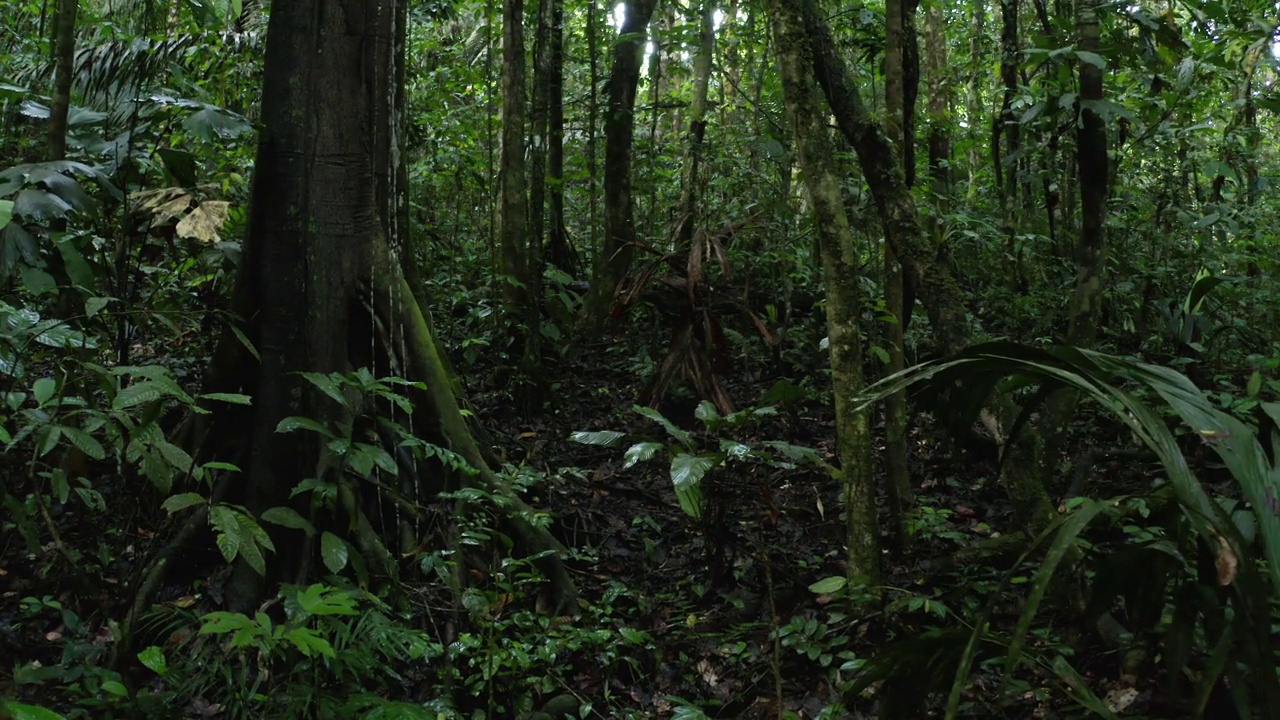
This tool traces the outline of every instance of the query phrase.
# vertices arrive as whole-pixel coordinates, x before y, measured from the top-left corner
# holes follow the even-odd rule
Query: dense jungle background
[[[1206,718],[1280,718],[1280,120],[1280,5],[1268,0],[237,0],[6,0],[0,30],[0,459],[0,665],[0,718]]]

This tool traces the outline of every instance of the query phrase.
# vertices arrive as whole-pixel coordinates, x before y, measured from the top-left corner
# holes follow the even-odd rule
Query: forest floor
[[[561,688],[584,699],[609,699],[608,716],[665,717],[688,704],[713,717],[781,717],[779,710],[801,717],[875,717],[875,687],[851,706],[836,685],[889,642],[931,627],[947,626],[972,612],[987,598],[972,594],[973,586],[997,586],[1006,567],[952,565],[957,551],[1016,530],[1006,495],[998,488],[995,458],[956,452],[932,429],[917,427],[911,432],[911,469],[917,496],[916,526],[909,549],[895,548],[886,534],[882,601],[876,609],[852,616],[841,599],[809,590],[812,584],[844,573],[844,524],[837,481],[815,467],[730,466],[705,488],[708,508],[700,521],[681,512],[663,456],[624,470],[622,452],[636,438],[665,439],[657,424],[630,410],[642,386],[626,357],[596,349],[559,366],[553,381],[554,411],[511,421],[501,396],[478,394],[471,399],[505,459],[543,470],[549,479],[532,503],[554,514],[560,536],[580,554],[575,565],[581,594],[591,604],[608,597],[610,623],[646,633],[652,640],[619,665],[580,664]],[[746,444],[777,439],[811,448],[835,464],[833,418],[828,401],[797,402],[733,439]],[[1007,717],[1050,717],[1049,705],[1062,698],[1032,683]],[[757,405],[775,378],[754,382],[738,379],[727,384],[738,408]],[[692,415],[698,399],[688,396],[659,403],[659,410],[687,431],[699,429]],[[569,434],[584,430],[626,431],[629,441],[610,448],[573,443]],[[881,505],[882,528],[888,528],[888,510]],[[1005,564],[1016,564],[1019,546]]]
[[[956,453],[927,425],[912,428],[910,462],[917,499],[911,547],[895,548],[886,535],[882,600],[853,612],[844,598],[810,590],[814,583],[845,574],[843,521],[837,481],[814,465],[782,468],[762,463],[733,463],[708,477],[702,520],[684,514],[674,493],[664,454],[624,469],[624,447],[602,447],[570,441],[572,432],[608,430],[628,433],[628,440],[666,439],[659,425],[631,410],[642,388],[643,373],[622,340],[588,348],[550,370],[547,407],[541,412],[517,416],[507,394],[469,387],[470,406],[490,435],[491,447],[505,462],[544,474],[528,499],[534,507],[552,514],[552,529],[567,546],[584,611],[566,622],[586,642],[570,643],[539,682],[508,682],[503,691],[572,696],[593,706],[591,717],[700,717],[692,708],[711,717],[874,717],[889,686],[878,684],[859,698],[842,697],[842,687],[866,661],[892,643],[932,628],[960,628],[993,598],[1001,599],[992,623],[1016,625],[1018,596],[1005,581],[1018,559],[956,564],[957,553],[1014,530],[1009,503],[997,484],[998,465],[980,452]],[[15,531],[0,546],[0,658],[15,666],[33,661],[47,667],[68,662],[61,636],[72,631],[107,644],[131,597],[120,590],[166,530],[148,526],[157,516],[119,489],[105,500],[108,508],[134,508],[129,512],[93,513],[74,503],[51,508],[66,545],[95,552],[93,575],[57,578],[58,549],[50,543],[34,556]],[[813,399],[788,404],[759,423],[731,431],[732,440],[750,445],[773,439],[811,448],[834,464],[832,416],[824,374],[814,371],[809,379]],[[1006,717],[1069,717],[1052,711],[1064,698],[1060,683],[1043,667],[1020,670],[1021,698],[1002,710]],[[741,373],[726,378],[728,391],[739,408],[756,407],[778,375]],[[218,586],[218,577],[177,572],[158,600],[171,603]],[[696,431],[696,400],[677,386],[658,407],[674,424]],[[911,678],[896,691],[916,694],[950,685],[951,677]],[[1075,668],[1094,678],[1113,676],[1116,662],[1085,658]],[[211,546],[207,558],[188,557],[183,569],[221,565]],[[46,622],[30,622],[33,602],[73,611],[40,615]],[[728,435],[695,435],[710,447]],[[990,717],[976,702],[965,717]],[[439,603],[443,588],[422,589]],[[996,684],[1000,677],[983,678],[981,669],[975,682]],[[1112,474],[1142,482],[1130,469]]]

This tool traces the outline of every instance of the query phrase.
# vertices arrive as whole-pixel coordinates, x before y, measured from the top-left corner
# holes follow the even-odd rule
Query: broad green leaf
[[[155,646],[150,646],[138,654],[138,662],[141,662],[142,666],[156,674],[162,676],[169,672],[169,662],[165,660],[164,651]]]
[[[309,628],[294,628],[284,633],[283,637],[297,648],[305,657],[312,657],[316,655],[332,658],[337,655],[329,642]]]
[[[42,406],[49,402],[53,397],[56,391],[57,385],[56,381],[51,378],[41,378],[34,383],[32,387],[32,394],[38,405]]]
[[[611,447],[624,437],[626,433],[604,430],[606,431],[575,431],[570,434],[570,440],[581,444]]]
[[[101,686],[102,690],[109,694],[118,698],[123,698],[128,696],[128,690],[120,681],[112,679],[104,681]]]
[[[1106,59],[1095,53],[1087,51],[1076,50],[1075,55],[1083,62],[1101,69],[1105,70],[1107,65]]]
[[[706,400],[702,400],[695,410],[695,418],[705,423],[709,424],[722,419],[721,416],[716,409],[714,404]]]
[[[13,201],[7,200],[0,200],[0,229],[3,229],[12,220],[14,204]]]
[[[641,442],[633,445],[626,450],[624,454],[624,469],[628,469],[639,462],[644,462],[652,459],[659,450],[663,447],[660,443],[652,442]]]
[[[201,495],[197,493],[183,493],[167,498],[162,504],[162,509],[171,514],[198,505],[205,503],[206,499]]]
[[[670,475],[681,509],[695,519],[702,517],[702,496],[700,484],[706,473],[723,461],[719,455],[697,455],[681,453],[671,458]]]
[[[106,452],[101,442],[82,429],[63,425],[62,431],[72,444],[80,450],[88,457],[94,460],[103,460],[106,456]]]
[[[340,376],[307,372],[301,373],[301,376],[344,408],[349,407],[349,402],[343,393],[340,383]]]
[[[315,533],[315,527],[292,508],[281,506],[276,506],[268,509],[262,513],[261,517],[263,521],[293,529],[303,530],[310,535]]]
[[[94,296],[90,297],[85,300],[85,314],[87,318],[91,319],[98,315],[114,298]]]
[[[832,576],[809,585],[808,589],[812,592],[821,595],[834,593],[844,589],[847,584],[847,578],[840,576]]]
[[[9,702],[5,702],[0,705],[14,720],[65,720],[64,716],[46,708],[38,706]]]
[[[161,399],[166,394],[162,383],[152,380],[145,380],[124,387],[116,396],[113,405],[113,410],[122,410]]]
[[[252,619],[241,613],[235,613],[223,611],[217,611],[206,614],[201,618],[202,624],[198,634],[224,634],[257,627]]]
[[[344,540],[330,532],[324,531],[321,537],[321,545],[322,561],[331,573],[339,573],[347,566],[349,559],[349,547]]]
[[[288,433],[301,429],[310,430],[330,439],[334,437],[333,433],[319,423],[308,418],[295,416],[289,416],[280,421],[276,428],[276,433]]]
[[[687,432],[677,427],[664,416],[654,408],[636,405],[632,407],[633,411],[659,424],[672,437],[688,450],[693,450],[693,445],[690,436]]]

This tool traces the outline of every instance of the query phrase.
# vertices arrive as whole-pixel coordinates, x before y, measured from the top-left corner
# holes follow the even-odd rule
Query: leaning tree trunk
[[[402,193],[398,119],[395,83],[403,73],[402,4],[369,0],[299,0],[275,5],[268,30],[262,113],[264,128],[256,158],[245,256],[234,302],[245,322],[243,334],[257,351],[251,355],[231,333],[221,341],[208,377],[211,391],[251,394],[253,406],[219,412],[199,441],[200,459],[233,462],[242,469],[243,496],[227,495],[257,518],[271,508],[299,504],[290,494],[302,481],[313,477],[336,486],[341,501],[335,512],[304,507],[318,526],[346,536],[375,573],[394,574],[399,526],[368,516],[360,499],[369,487],[341,472],[342,460],[318,433],[277,432],[284,418],[300,416],[335,427],[350,426],[356,413],[378,411],[374,406],[347,408],[313,386],[300,373],[345,373],[362,367],[424,383],[409,393],[414,405],[411,415],[388,417],[427,442],[454,452],[475,470],[467,474],[447,468],[402,469],[399,487],[420,498],[467,482],[505,493],[466,426],[430,330],[392,247],[403,197],[378,197],[383,193]],[[312,559],[311,545],[299,531],[281,530],[272,534],[276,551],[262,575],[240,562],[228,590],[228,603],[239,610],[254,607],[280,582],[304,580]],[[503,528],[530,553],[561,549],[557,541],[522,518],[523,503],[515,502]],[[559,608],[573,593],[561,562],[548,555],[541,564],[556,590],[551,603]],[[377,161],[385,152],[395,159],[391,169]]]
[[[613,47],[604,122],[605,147],[604,170],[604,237],[601,250],[595,261],[594,275],[583,306],[582,327],[589,332],[599,331],[611,308],[617,287],[630,268],[636,238],[630,176],[634,125],[634,110],[644,44],[644,34],[659,0],[626,0],[625,17]]]
[[[852,235],[833,162],[834,151],[810,70],[813,62],[803,23],[788,0],[774,0],[773,33],[787,114],[794,129],[797,153],[812,206],[824,271],[827,323],[836,417],[837,450],[839,454],[847,520],[847,558],[849,579],[865,580],[874,588],[880,575],[878,525],[875,504],[875,487],[870,464],[872,455],[867,411],[857,409],[857,395],[863,388],[858,272]]]
[[[918,292],[928,314],[937,347],[945,354],[956,353],[970,343],[971,336],[958,286],[946,268],[939,264],[921,229],[916,207],[891,143],[880,124],[869,115],[814,0],[795,0],[783,14],[799,14],[804,22],[804,41],[812,46],[813,71],[827,99],[838,126],[857,154],[885,229],[886,239]],[[1043,482],[1043,448],[1038,432],[1023,432],[1014,437],[1006,437],[1020,411],[1007,394],[996,398],[996,412],[992,417],[992,430],[1006,451],[1002,478],[1020,522],[1035,535],[1056,517]]]

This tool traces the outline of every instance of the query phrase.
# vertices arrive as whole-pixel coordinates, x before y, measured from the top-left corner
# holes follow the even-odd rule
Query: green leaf
[[[64,716],[43,707],[11,702],[6,702],[0,705],[14,720],[65,720]]]
[[[322,560],[326,567],[333,573],[338,573],[347,566],[349,559],[349,547],[344,540],[330,532],[324,531],[321,537],[321,546]]]
[[[690,516],[697,519],[702,517],[702,497],[700,485],[702,478],[713,468],[722,462],[720,456],[680,453],[671,458],[670,475],[681,509]]]
[[[94,460],[103,460],[106,456],[106,451],[102,444],[90,434],[79,428],[63,426],[62,431],[75,447],[79,449],[88,457]]]
[[[624,437],[624,433],[605,430],[607,431],[575,431],[570,434],[570,440],[581,444],[611,447]]]
[[[113,410],[121,410],[158,400],[166,396],[165,388],[162,383],[151,380],[146,380],[129,385],[119,391],[113,402]]]
[[[1095,53],[1087,51],[1077,50],[1075,52],[1076,57],[1082,61],[1097,68],[1105,70],[1107,66],[1106,59]]]
[[[316,655],[332,658],[337,655],[329,642],[309,628],[294,628],[284,633],[283,638],[291,643],[306,657],[312,657]]]
[[[330,375],[317,373],[305,372],[300,374],[309,382],[344,408],[349,407],[349,402],[343,393],[340,383],[342,377],[336,374]]]
[[[9,224],[13,215],[14,202],[9,200],[0,200],[0,229],[2,229]]]
[[[109,297],[100,297],[96,296],[87,298],[85,302],[85,314],[88,319],[92,319],[102,311],[115,298]]]
[[[41,378],[34,383],[32,389],[33,396],[38,405],[42,406],[49,402],[53,397],[56,391],[57,387],[56,381],[51,378]]]
[[[104,681],[101,686],[102,690],[110,695],[121,698],[128,697],[128,690],[120,681],[112,679]]]
[[[248,406],[252,404],[252,399],[249,395],[234,393],[208,393],[197,396],[203,399],[212,400],[231,404]]]
[[[205,503],[206,499],[201,495],[197,493],[183,493],[167,498],[162,504],[162,509],[171,514],[198,505]]]
[[[250,354],[254,359],[260,362],[261,358],[255,346],[238,326],[232,323],[229,327],[235,336],[242,345]]]
[[[644,462],[652,459],[659,450],[663,447],[660,443],[652,442],[641,442],[633,445],[626,450],[624,454],[624,469],[628,469],[639,462]]]
[[[333,433],[319,423],[308,418],[295,416],[289,416],[280,421],[276,428],[276,433],[287,433],[302,429],[309,430],[317,433],[327,438],[334,438]]]
[[[154,646],[149,646],[138,654],[137,656],[141,664],[154,672],[158,675],[163,676],[167,673],[167,661],[163,651],[160,647]]]
[[[710,424],[722,418],[711,401],[703,400],[699,404],[695,410],[695,418],[707,424]]]
[[[655,409],[638,405],[631,407],[633,411],[659,424],[670,435],[688,450],[693,450],[693,445],[690,436],[687,432],[677,427]]]
[[[809,585],[808,589],[815,594],[824,595],[835,593],[845,588],[847,584],[847,578],[840,576],[832,576]]]
[[[314,534],[316,530],[310,523],[292,508],[281,506],[277,506],[268,509],[262,513],[261,517],[263,521],[293,529],[302,530],[309,535]]]

